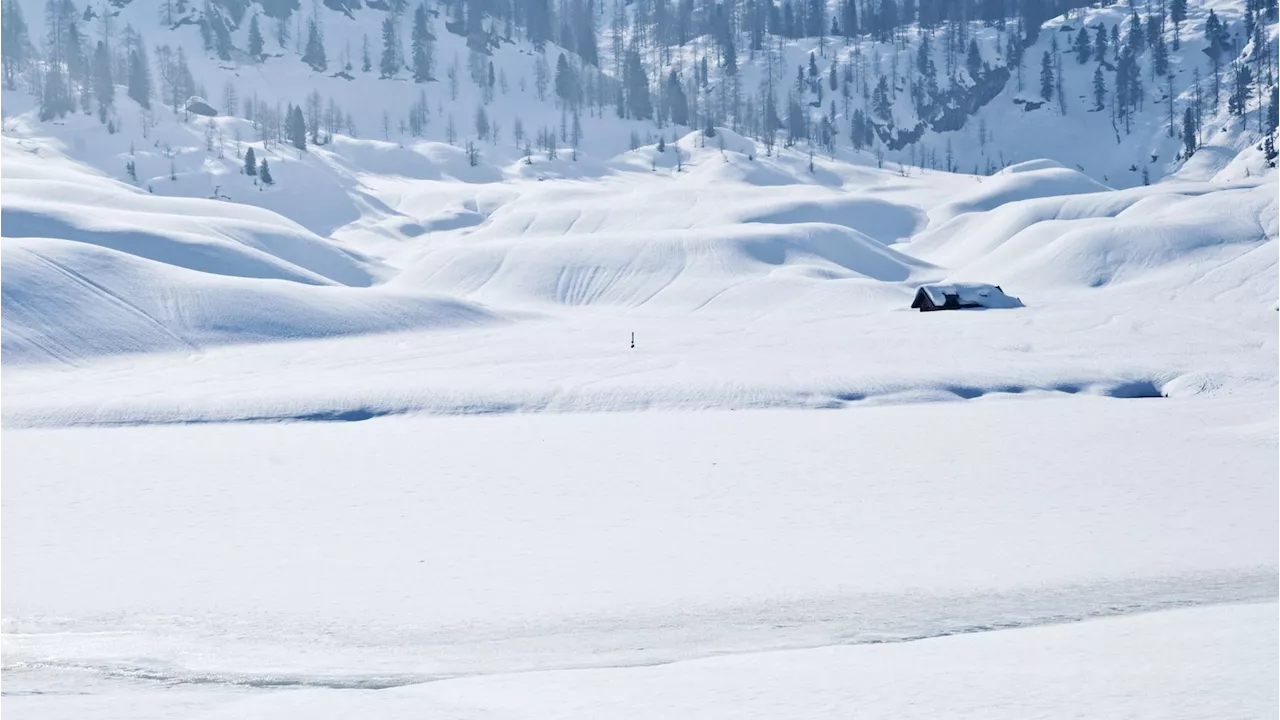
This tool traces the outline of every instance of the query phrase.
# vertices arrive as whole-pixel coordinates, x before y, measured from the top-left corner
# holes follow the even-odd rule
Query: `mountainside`
[[[1275,154],[1264,147],[1275,109],[1276,4],[1259,0],[1144,6],[1026,1],[1014,4],[881,2],[599,2],[530,0],[409,4],[336,0],[301,9],[291,0],[269,2],[154,0],[77,5],[74,0],[6,0],[7,13],[24,17],[37,52],[26,52],[17,31],[6,61],[8,86],[29,88],[52,123],[74,105],[102,118],[100,133],[83,127],[79,141],[100,147],[91,162],[120,178],[131,147],[142,187],[170,174],[172,155],[216,151],[221,161],[253,142],[270,154],[291,143],[329,143],[341,135],[410,144],[445,141],[477,167],[470,179],[483,180],[527,153],[544,174],[597,175],[582,155],[608,159],[640,144],[671,143],[691,130],[726,126],[757,141],[766,154],[776,145],[910,173],[937,169],[986,174],[1013,163],[1048,157],[1115,188],[1138,185],[1174,174],[1190,179],[1236,179],[1268,171]],[[219,174],[219,162],[201,170],[196,189],[157,192],[193,194]],[[104,107],[95,91],[107,76],[121,87]],[[193,94],[218,116],[209,120],[184,109]],[[301,128],[286,118],[290,104],[300,107]],[[27,106],[6,93],[6,105]]]

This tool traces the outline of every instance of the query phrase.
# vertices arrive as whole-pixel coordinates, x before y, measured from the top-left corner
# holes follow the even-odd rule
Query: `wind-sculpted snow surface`
[[[380,271],[379,263],[313,234],[285,218],[254,207],[212,200],[157,198],[92,173],[44,147],[30,154],[6,137],[4,144],[2,279],[3,315],[3,358],[6,365],[57,361],[75,363],[97,356],[174,350],[192,351],[209,345],[486,324],[496,320],[493,314],[471,304],[437,296],[404,293],[369,287]]]
[[[1277,233],[1277,183],[1273,181],[1231,187],[1175,183],[1116,192],[1029,198],[1003,204],[989,212],[960,214],[936,223],[908,246],[907,252],[951,268],[957,277],[976,280],[997,276],[1039,288],[1099,286],[1160,278],[1161,284],[1176,294],[1203,282],[1247,284],[1265,280],[1264,263],[1233,261],[1256,253],[1274,262]]]

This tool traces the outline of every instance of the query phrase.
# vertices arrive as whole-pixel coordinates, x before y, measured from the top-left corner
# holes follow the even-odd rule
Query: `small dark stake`
[[[635,346],[635,336],[633,331],[631,334],[631,344],[630,346],[633,350]]]

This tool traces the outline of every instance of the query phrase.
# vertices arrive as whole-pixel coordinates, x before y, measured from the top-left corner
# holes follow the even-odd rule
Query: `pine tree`
[[[383,46],[380,61],[380,78],[390,78],[396,76],[401,66],[400,57],[399,32],[394,15],[389,15],[382,21],[382,42]]]
[[[1251,91],[1252,81],[1252,73],[1247,64],[1238,61],[1233,64],[1231,90],[1228,100],[1228,108],[1230,113],[1234,115],[1247,118],[1245,112]]]
[[[1165,42],[1162,34],[1156,33],[1150,37],[1152,70],[1154,76],[1164,76],[1168,74],[1169,70],[1169,62],[1168,47]]]
[[[647,119],[652,117],[652,107],[648,85],[648,80],[637,50],[634,49],[628,52],[624,66],[624,79],[623,83],[626,87],[627,107],[631,117],[638,119]]]
[[[966,56],[966,68],[971,79],[975,81],[979,78],[982,69],[983,63],[976,39],[971,39],[968,48]]]
[[[1184,148],[1184,156],[1189,159],[1195,151],[1197,146],[1196,136],[1197,134],[1195,117],[1192,108],[1189,107],[1185,109],[1183,117],[1183,128],[1182,137]]]
[[[684,126],[688,126],[688,102],[681,83],[676,71],[672,69],[668,75],[667,84],[667,106],[670,113],[670,119],[673,124]]]
[[[1170,0],[1169,11],[1170,9],[1170,18],[1174,26],[1173,49],[1176,51],[1180,49],[1180,25],[1186,18],[1186,13],[1187,5],[1186,0]]]
[[[1077,35],[1073,45],[1073,50],[1076,55],[1077,63],[1084,64],[1088,62],[1091,56],[1092,46],[1087,30],[1082,26]]]
[[[1108,38],[1105,25],[1100,23],[1096,30],[1093,54],[1100,63],[1105,61],[1108,47]]]
[[[149,64],[147,59],[145,47],[142,42],[138,42],[137,47],[130,51],[128,66],[128,96],[145,109],[150,109],[151,85]]]
[[[256,62],[260,62],[264,54],[264,42],[259,26],[258,15],[255,13],[251,19],[248,34],[248,52],[251,58]]]
[[[67,87],[66,80],[59,65],[53,64],[46,68],[44,76],[43,89],[40,100],[39,118],[44,121],[65,116],[73,107]]]
[[[317,21],[313,17],[308,23],[307,39],[304,53],[302,57],[303,62],[309,65],[317,72],[322,72],[327,69],[327,61],[323,42]]]
[[[1145,36],[1142,23],[1136,11],[1134,11],[1131,15],[1127,39],[1127,45],[1132,48],[1135,54],[1140,53],[1145,47]]]
[[[1279,87],[1272,85],[1270,92],[1266,129],[1271,133],[1275,133],[1280,123],[1280,95],[1278,95]]]
[[[301,151],[307,150],[307,142],[306,138],[307,130],[306,123],[301,106],[291,106],[288,116],[287,125],[287,137],[291,145]]]
[[[480,140],[485,140],[489,137],[490,125],[483,104],[477,107],[474,123],[477,136]]]
[[[887,78],[881,74],[872,96],[872,110],[875,116],[883,122],[892,123],[892,105],[889,95]]]
[[[1106,89],[1106,85],[1101,64],[1095,70],[1093,78],[1093,87],[1094,111],[1102,111],[1105,107]]]
[[[361,56],[361,70],[364,74],[370,72],[372,68],[371,61],[371,53],[369,39],[367,34],[365,34],[362,39]]]
[[[428,15],[425,3],[418,6],[414,13],[411,35],[411,45],[413,76],[415,82],[422,83],[432,80],[432,69],[434,49],[433,40],[428,23]]]
[[[576,74],[562,52],[557,61],[554,79],[554,86],[556,94],[566,106],[575,107],[579,101],[581,93],[579,84]]]
[[[254,149],[251,147],[246,150],[244,161],[244,174],[248,176],[257,176],[258,170]]]
[[[111,71],[112,62],[106,44],[102,41],[98,41],[95,50],[93,60],[93,92],[98,101],[100,119],[105,122],[108,110],[113,106],[114,98],[114,83]]]
[[[1049,51],[1045,51],[1042,57],[1040,75],[1040,95],[1043,101],[1048,101],[1052,99],[1055,85],[1055,80],[1053,68],[1053,61]]]
[[[260,164],[258,172],[261,184],[265,186],[270,186],[274,184],[274,180],[270,172],[268,161],[264,157]]]

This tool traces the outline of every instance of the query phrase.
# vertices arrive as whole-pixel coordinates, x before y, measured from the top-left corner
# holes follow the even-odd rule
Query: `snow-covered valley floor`
[[[6,578],[41,579],[5,583],[5,708],[26,717],[410,716],[443,711],[457,717],[600,717],[741,716],[1007,716],[1264,717],[1274,710],[1276,608],[1276,450],[1273,407],[1254,401],[1027,395],[835,410],[526,414],[474,417],[390,417],[361,421],[6,430],[3,558]],[[1101,620],[1095,618],[1239,602],[1264,603]],[[839,648],[906,640],[903,646]],[[599,672],[525,672],[615,667]]]

